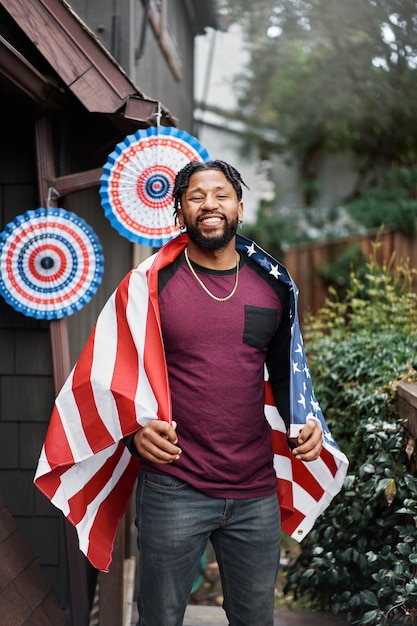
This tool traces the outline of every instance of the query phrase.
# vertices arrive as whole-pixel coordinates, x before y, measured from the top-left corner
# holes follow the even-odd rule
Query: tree
[[[314,180],[324,151],[352,152],[356,157],[358,179],[353,195],[362,189],[365,180],[392,166],[414,164],[417,157],[417,120],[413,104],[417,99],[417,5],[411,0],[297,0],[224,0],[223,4],[242,25],[250,52],[250,63],[236,83],[240,109],[251,122],[250,141],[260,143],[266,149],[257,131],[261,126],[269,125],[277,129],[298,166],[307,190],[314,189]],[[314,197],[306,193],[307,205]]]

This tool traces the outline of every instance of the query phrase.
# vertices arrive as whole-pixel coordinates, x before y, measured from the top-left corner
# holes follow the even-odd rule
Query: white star
[[[300,393],[300,400],[299,398],[298,403],[302,405],[305,411],[306,408],[306,406],[305,397],[303,396],[304,395]]]
[[[303,370],[307,378],[310,378],[310,374],[309,369],[306,363],[303,368]]]
[[[312,397],[311,396],[310,403],[312,407],[314,412],[317,413],[320,409],[319,403]]]
[[[281,274],[278,269],[278,265],[274,266],[273,265],[269,273],[273,276],[278,279],[278,278]]]
[[[334,442],[334,440],[331,433],[329,432],[325,432],[324,435],[327,440],[331,443],[332,442]]]
[[[299,368],[298,363],[294,361],[293,364],[293,373],[297,373],[296,372],[300,373],[302,371]]]
[[[304,393],[306,392],[307,388],[307,386],[306,381],[303,381],[303,389]]]
[[[298,353],[302,355],[303,351],[302,350],[302,345],[299,343],[297,343],[297,349],[293,352]]]
[[[257,252],[256,251],[254,243],[252,243],[251,246],[246,246],[247,250],[247,253],[249,257],[250,257]]]

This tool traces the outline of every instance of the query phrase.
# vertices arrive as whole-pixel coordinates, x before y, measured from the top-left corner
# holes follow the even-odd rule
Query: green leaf
[[[376,626],[380,626],[381,612],[376,610],[371,610],[373,611],[368,611],[363,614],[359,622],[359,624],[375,624]]]
[[[379,606],[379,602],[377,597],[374,592],[373,592],[369,590],[364,590],[360,592],[360,597],[363,604],[367,606]]]

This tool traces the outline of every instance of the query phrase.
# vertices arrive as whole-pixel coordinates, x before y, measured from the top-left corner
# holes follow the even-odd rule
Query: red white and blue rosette
[[[171,127],[158,126],[140,130],[124,139],[109,156],[100,180],[100,193],[102,205],[106,216],[117,231],[129,240],[138,244],[159,247],[179,234],[179,228],[174,219],[172,194],[176,175],[189,161],[210,161],[209,154],[196,138],[184,131]]]
[[[104,259],[99,241],[95,234],[82,218],[60,208],[37,208],[15,218],[0,234],[0,295],[16,310],[27,316],[45,320],[58,319],[70,315],[83,307],[93,296],[101,281],[104,265]]]

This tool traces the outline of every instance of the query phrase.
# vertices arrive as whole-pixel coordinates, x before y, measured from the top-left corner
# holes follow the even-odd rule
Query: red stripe
[[[281,516],[281,523],[291,517],[294,512],[292,482],[281,478],[277,480],[277,490]]]
[[[54,405],[44,444],[45,454],[49,464],[53,469],[57,467],[72,465],[74,460],[70,446],[64,429],[62,423],[58,408]]]
[[[322,450],[320,454],[320,457],[324,462],[333,476],[333,478],[336,474],[338,470],[338,466],[336,462],[336,460],[332,453],[327,449],[326,448],[322,448]]]
[[[34,482],[37,487],[44,495],[50,499],[52,499],[60,486],[61,482],[60,477],[68,468],[67,466],[60,468],[56,468],[52,470],[48,473],[44,475],[38,477]]]
[[[120,442],[116,450],[111,457],[109,457],[100,469],[95,473],[93,477],[84,484],[81,490],[76,493],[68,502],[70,510],[68,518],[75,526],[84,518],[87,508],[105,486],[111,479],[114,472],[125,449],[124,443]]]
[[[158,300],[158,271],[173,261],[185,247],[187,242],[187,236],[180,236],[170,242],[169,246],[161,249],[147,275],[149,294],[148,311],[146,327],[144,354],[144,365],[154,394],[158,404],[158,417],[170,423],[172,419],[171,410],[171,403],[166,362],[161,333]]]
[[[120,285],[116,293],[115,302],[115,307],[117,323],[117,349],[111,385],[111,389],[118,411],[119,419],[123,433],[132,432],[139,427],[136,420],[135,399],[139,377],[139,363],[138,354],[126,316],[128,296],[129,279],[125,279]]]
[[[45,439],[44,446],[44,451],[48,462],[52,469],[46,474],[37,478],[35,484],[49,499],[53,498],[61,483],[60,477],[74,462],[72,452],[67,439],[57,407],[54,406]]]
[[[285,433],[273,429],[271,432],[271,442],[274,453],[283,456],[288,457],[292,462],[292,456],[288,444],[287,438]]]
[[[265,404],[275,407],[276,406],[275,402],[272,388],[271,384],[267,381],[265,381]]]
[[[99,508],[90,532],[87,556],[93,566],[100,570],[107,572],[109,568],[115,539],[119,523],[129,503],[138,472],[138,460],[132,457],[123,475],[113,490]]]
[[[94,329],[90,336],[80,357],[75,367],[72,384],[74,398],[79,410],[83,429],[86,438],[93,452],[97,452],[105,448],[114,443],[113,438],[102,421],[98,410],[96,406],[90,379],[96,329]]]
[[[282,531],[291,536],[305,519],[305,515],[301,512],[293,508],[293,514],[282,522],[281,527]]]
[[[292,457],[292,470],[294,482],[303,487],[309,494],[313,498],[318,502],[324,494],[324,489],[310,471],[305,463]]]
[[[321,498],[324,493],[324,490],[319,482],[315,478],[308,468],[307,464],[304,463],[293,456],[289,449],[285,434],[278,431],[273,430],[271,435],[272,445],[274,453],[284,456],[290,460],[294,482],[304,486],[304,489],[317,501]]]

